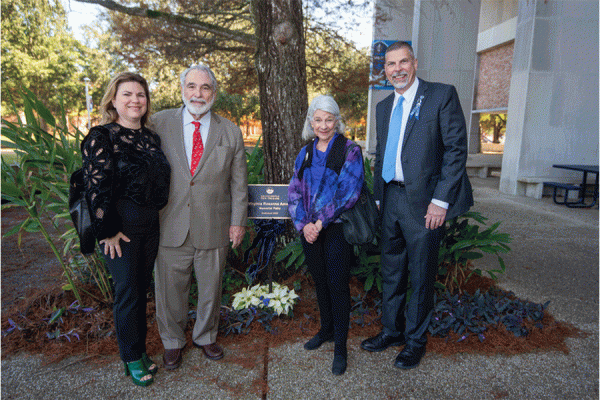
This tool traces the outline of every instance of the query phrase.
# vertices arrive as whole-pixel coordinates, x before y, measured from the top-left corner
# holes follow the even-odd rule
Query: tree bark
[[[260,94],[261,118],[263,133],[263,149],[265,157],[265,182],[273,184],[288,184],[293,172],[293,164],[302,144],[301,135],[308,106],[306,79],[305,41],[303,30],[302,0],[253,0],[252,2],[256,25],[257,50],[256,61]]]

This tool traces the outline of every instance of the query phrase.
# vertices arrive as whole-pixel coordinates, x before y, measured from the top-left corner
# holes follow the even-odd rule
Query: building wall
[[[479,24],[479,32],[482,32],[497,26],[517,16],[518,10],[518,0],[481,0],[481,4]]]
[[[524,1],[519,1],[519,9],[515,41],[506,137],[500,186],[502,192],[513,194],[524,194],[524,184],[519,179],[525,177],[571,176],[580,179],[580,174],[565,172],[552,168],[554,163],[587,164],[598,164],[598,116],[599,68],[598,47],[598,19],[599,5],[597,0],[563,1]]]

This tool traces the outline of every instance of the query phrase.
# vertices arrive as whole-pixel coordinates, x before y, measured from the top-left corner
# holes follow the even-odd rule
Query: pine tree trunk
[[[256,58],[260,95],[261,117],[263,132],[263,147],[265,158],[265,182],[275,184],[288,184],[293,172],[293,164],[302,144],[301,135],[308,104],[306,78],[305,41],[303,31],[302,0],[253,0],[253,11],[256,23],[256,36],[258,40]]]

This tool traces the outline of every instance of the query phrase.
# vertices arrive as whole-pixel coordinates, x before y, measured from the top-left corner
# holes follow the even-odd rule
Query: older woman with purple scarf
[[[331,96],[317,96],[311,103],[307,115],[303,133],[303,140],[315,139],[302,148],[295,162],[294,173],[288,189],[288,209],[295,227],[300,234],[307,265],[315,284],[320,316],[320,331],[303,346],[307,350],[314,350],[326,342],[334,341],[334,358],[331,371],[335,375],[340,375],[345,372],[347,364],[347,339],[349,323],[350,301],[349,281],[351,260],[353,249],[345,240],[339,216],[345,211],[353,207],[360,195],[364,179],[363,161],[361,147],[343,136],[345,127],[341,119],[338,105]]]

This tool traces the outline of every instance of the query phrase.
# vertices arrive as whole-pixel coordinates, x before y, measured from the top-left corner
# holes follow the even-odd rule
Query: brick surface
[[[475,90],[474,103],[474,109],[478,110],[508,107],[510,85],[514,47],[514,41],[511,42],[479,54],[479,66],[478,77]]]

